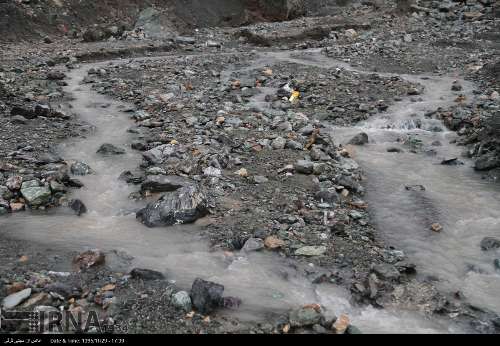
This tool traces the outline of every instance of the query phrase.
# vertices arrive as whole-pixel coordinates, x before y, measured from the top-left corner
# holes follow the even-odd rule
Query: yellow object
[[[298,100],[300,96],[300,92],[295,90],[291,92],[293,93],[292,94],[289,100],[292,103],[296,103]]]
[[[178,143],[178,141],[174,139],[175,140],[173,140],[169,143],[172,145],[177,145]]]

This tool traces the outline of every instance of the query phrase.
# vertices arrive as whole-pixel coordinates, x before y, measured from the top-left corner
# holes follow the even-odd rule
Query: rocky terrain
[[[10,1],[1,4],[3,41],[0,76],[0,229],[9,233],[1,240],[0,293],[3,309],[50,311],[61,308],[67,313],[99,311],[99,318],[115,332],[152,333],[359,333],[354,316],[331,316],[317,300],[268,315],[266,319],[248,322],[238,319],[238,308],[246,304],[244,298],[223,295],[229,288],[199,277],[188,287],[180,287],[166,272],[130,266],[130,255],[114,249],[81,249],[75,251],[45,242],[16,240],[6,221],[21,215],[72,214],[76,223],[92,214],[93,201],[74,198],[76,191],[87,188],[85,178],[97,173],[92,162],[70,160],[62,155],[60,146],[77,139],[92,138],[100,129],[80,117],[73,104],[78,97],[67,90],[75,72],[84,71],[82,86],[125,106],[122,116],[129,118],[131,140],[126,149],[103,141],[97,154],[118,159],[131,150],[141,157],[143,162],[115,177],[134,190],[128,197],[135,203],[136,222],[152,229],[195,223],[202,226],[200,234],[210,245],[211,251],[221,251],[230,263],[243,254],[264,253],[288,261],[309,283],[333,285],[347,289],[355,306],[415,311],[460,327],[462,332],[497,333],[500,325],[498,312],[469,304],[458,286],[455,292],[440,289],[433,278],[420,275],[420,268],[396,244],[387,242],[372,218],[372,207],[364,196],[370,181],[356,160],[357,150],[372,140],[361,128],[344,144],[332,133],[332,127],[351,127],[380,116],[407,99],[416,104],[425,98],[425,87],[406,75],[452,76],[458,80],[445,86],[455,97],[450,107],[431,109],[424,117],[442,124],[459,135],[451,144],[463,148],[462,158],[447,158],[443,164],[470,159],[478,177],[495,183],[500,172],[499,53],[499,5],[496,1],[462,1],[381,2],[369,1],[304,3],[300,1],[246,2],[203,2],[191,1],[184,7],[175,2],[126,1],[118,7],[107,1],[82,5],[72,1]],[[484,237],[481,250],[492,254],[491,270],[500,270],[498,237]],[[399,139],[405,149],[389,148],[393,152],[407,151],[425,155],[410,136]],[[28,326],[2,324],[2,332],[26,331]],[[430,232],[440,233],[443,227],[433,219]],[[96,19],[87,14],[99,11],[110,15]],[[23,12],[31,14],[27,23],[19,24]],[[411,129],[420,129],[425,125],[415,120]],[[468,83],[475,83],[471,93],[466,92]],[[407,191],[417,191],[419,186],[408,186]],[[188,22],[188,9],[196,15]],[[110,105],[98,104],[104,113]],[[444,131],[438,127],[429,132]]]

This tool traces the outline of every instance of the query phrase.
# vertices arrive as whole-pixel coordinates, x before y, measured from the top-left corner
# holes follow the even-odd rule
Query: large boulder
[[[178,223],[191,223],[204,216],[208,213],[208,206],[206,198],[197,185],[189,185],[181,188],[173,192],[170,192],[161,197],[158,201],[149,204],[137,213],[137,219],[149,227],[168,226]]]
[[[490,152],[481,156],[476,160],[474,168],[478,171],[483,171],[492,169],[498,167],[500,167],[500,153],[494,152]]]

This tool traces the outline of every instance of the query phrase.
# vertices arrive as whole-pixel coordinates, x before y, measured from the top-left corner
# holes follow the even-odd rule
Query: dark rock
[[[337,192],[333,190],[321,190],[315,194],[315,199],[319,201],[323,201],[329,203],[335,203],[339,201],[339,197]]]
[[[74,211],[75,211],[76,215],[80,216],[88,211],[86,207],[82,201],[78,199],[74,199],[69,203],[69,207]]]
[[[189,179],[178,176],[171,175],[167,176],[163,175],[148,175],[145,179],[141,186],[141,191],[160,192],[168,192],[175,191],[183,187],[190,186],[195,183]]]
[[[148,269],[134,268],[130,273],[131,277],[135,279],[140,279],[146,281],[161,280],[165,279],[165,275],[160,272]]]
[[[500,248],[500,240],[497,239],[492,237],[485,237],[481,242],[480,244],[481,248],[483,251],[487,251],[495,249]]]
[[[494,152],[490,152],[490,153],[485,154],[480,157],[476,160],[474,168],[476,169],[474,170],[480,171],[489,170],[495,168],[500,167],[500,156],[498,153]]]
[[[75,175],[82,176],[94,173],[92,169],[86,164],[82,162],[76,162],[72,164],[70,168],[71,173]]]
[[[33,119],[37,117],[36,113],[33,110],[18,106],[14,106],[11,110],[11,116],[21,116],[25,118],[26,119]]]
[[[99,154],[107,156],[110,155],[120,155],[125,154],[125,150],[121,148],[119,148],[112,144],[106,143],[102,145],[101,145],[97,152]]]
[[[356,135],[348,142],[348,144],[355,145],[363,145],[368,143],[369,139],[367,134],[365,133],[360,133]]]
[[[174,192],[167,193],[157,201],[148,205],[137,213],[137,219],[149,227],[168,226],[178,223],[191,223],[204,216],[208,213],[208,207],[206,199],[204,195],[195,184],[178,189]]]
[[[223,298],[224,286],[216,283],[207,281],[197,278],[193,283],[190,294],[194,308],[198,310],[201,314],[208,314],[212,312],[217,308],[223,305]]]
[[[62,80],[66,77],[65,73],[64,73],[60,71],[51,71],[47,73],[47,79],[50,80]]]

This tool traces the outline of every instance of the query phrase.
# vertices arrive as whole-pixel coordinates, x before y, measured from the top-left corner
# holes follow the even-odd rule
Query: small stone
[[[282,137],[278,137],[274,139],[271,144],[272,148],[277,150],[280,149],[284,149],[286,144],[286,139]]]
[[[335,332],[337,334],[344,334],[349,326],[350,324],[350,320],[348,316],[343,314],[339,316],[333,325],[332,328]]]
[[[105,260],[105,255],[98,249],[92,249],[94,250],[89,250],[82,253],[77,256],[73,259],[73,265],[79,269],[87,269],[91,267],[99,265],[104,264]]]
[[[319,256],[324,254],[327,250],[328,249],[324,246],[307,246],[299,248],[295,251],[295,255],[304,256]]]
[[[257,184],[261,184],[266,183],[270,180],[264,176],[258,175],[253,177],[253,181]]]
[[[289,322],[292,327],[300,327],[311,326],[317,324],[319,324],[323,316],[320,312],[315,309],[311,307],[304,307],[299,309],[291,311],[289,314]]]
[[[182,291],[178,292],[172,296],[172,304],[177,308],[182,310],[186,312],[188,312],[192,310],[192,304],[190,296],[188,292]]]
[[[92,169],[86,164],[82,162],[76,162],[72,164],[70,168],[72,174],[80,176],[82,176],[94,173]]]
[[[248,177],[248,172],[245,168],[241,168],[241,169],[235,172],[235,174],[239,175],[241,177]]]
[[[69,203],[69,207],[75,212],[77,216],[80,216],[88,211],[86,207],[82,201],[78,199],[74,199]]]
[[[126,153],[126,151],[124,149],[116,147],[115,145],[107,143],[103,144],[102,144],[97,151],[98,154],[105,155],[105,156],[112,155],[122,155]]]
[[[242,249],[243,251],[247,252],[258,251],[264,248],[264,242],[262,239],[258,238],[249,238],[245,243]]]
[[[23,178],[20,176],[12,176],[8,178],[5,185],[12,191],[16,191],[20,190],[23,182]]]
[[[438,223],[435,223],[431,225],[431,230],[438,233],[442,231],[443,230],[443,226]]]
[[[355,145],[363,145],[368,143],[369,139],[367,134],[365,133],[360,133],[356,135],[348,142],[348,144]]]
[[[282,240],[274,236],[270,236],[266,238],[264,242],[265,247],[269,249],[275,249],[280,248],[285,246],[285,242]]]
[[[313,173],[314,166],[313,162],[305,160],[299,160],[294,166],[295,170],[299,173],[305,174],[308,175]]]

